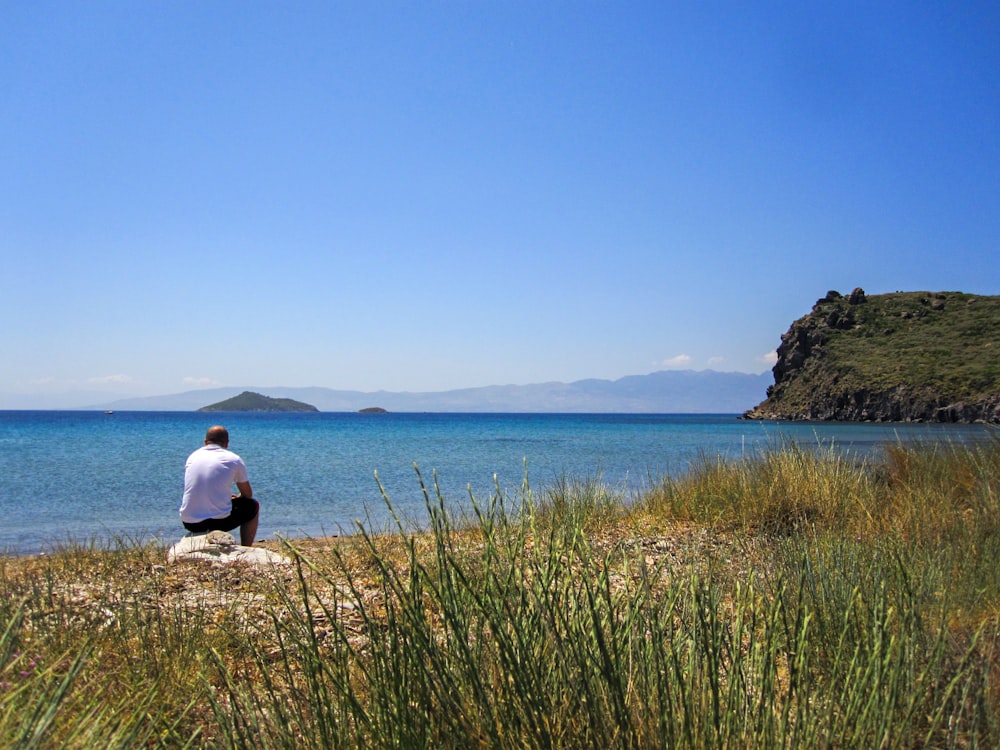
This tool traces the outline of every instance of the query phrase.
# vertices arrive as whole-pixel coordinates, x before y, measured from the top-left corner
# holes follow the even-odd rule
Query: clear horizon
[[[829,290],[1000,292],[1000,82],[1000,8],[988,3],[656,3],[455,3],[137,4],[113,0],[56,3],[9,3],[0,9],[0,81],[6,97],[0,116],[0,250],[0,313],[7,322],[0,368],[0,408],[46,408],[83,391],[114,399],[256,383],[362,391],[434,392],[501,384],[608,379],[671,369],[768,372],[782,333]]]
[[[101,391],[82,391],[61,393],[50,397],[42,402],[31,396],[29,400],[18,401],[13,397],[8,397],[5,405],[0,406],[0,411],[65,410],[124,408],[119,403],[137,400],[166,403],[177,397],[202,393],[231,392],[235,395],[245,390],[257,392],[270,397],[280,397],[284,394],[304,390],[325,390],[334,393],[355,393],[375,398],[381,396],[445,396],[456,392],[511,388],[515,389],[539,387],[549,385],[573,385],[582,381],[593,380],[612,383],[622,379],[651,376],[669,372],[699,376],[704,374],[741,375],[752,377],[761,377],[770,373],[744,373],[733,371],[709,370],[660,370],[647,373],[627,375],[614,379],[585,378],[568,381],[550,381],[530,383],[496,383],[477,386],[425,391],[401,390],[387,390],[339,389],[315,385],[299,386],[251,384],[247,383],[221,386],[208,386],[171,392],[129,395],[116,395]],[[758,401],[764,398],[763,390]],[[704,413],[715,413],[710,410]]]

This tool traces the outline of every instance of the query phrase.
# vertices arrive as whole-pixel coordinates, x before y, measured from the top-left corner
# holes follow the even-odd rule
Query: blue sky
[[[0,374],[0,408],[72,405],[82,394],[156,395],[219,385],[292,386],[427,391],[486,385],[619,377],[672,368],[762,372],[787,326],[829,290],[1000,292],[1000,7],[992,3],[518,2],[96,2],[0,4],[0,313],[4,322]]]

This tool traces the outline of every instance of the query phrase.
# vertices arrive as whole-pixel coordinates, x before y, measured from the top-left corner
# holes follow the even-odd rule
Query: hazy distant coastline
[[[761,400],[773,379],[770,372],[755,374],[728,372],[683,370],[679,371],[660,371],[644,375],[628,376],[616,380],[588,379],[568,383],[556,382],[522,385],[499,385],[434,392],[370,392],[313,387],[273,387],[250,385],[198,390],[166,395],[123,399],[79,406],[83,408],[106,410],[194,411],[208,404],[230,398],[246,390],[255,391],[274,398],[290,398],[309,403],[326,412],[357,411],[364,408],[379,407],[398,412],[609,413],[740,413]]]

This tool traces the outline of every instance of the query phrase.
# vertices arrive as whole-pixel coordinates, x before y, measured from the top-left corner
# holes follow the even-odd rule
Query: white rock
[[[213,531],[206,533],[188,534],[168,549],[167,558],[169,563],[185,559],[195,559],[226,563],[238,561],[259,565],[270,564],[290,564],[290,559],[264,548],[243,546],[236,543],[236,539],[230,534],[226,532]]]

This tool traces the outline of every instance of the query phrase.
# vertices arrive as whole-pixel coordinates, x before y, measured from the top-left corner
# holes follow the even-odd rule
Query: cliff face
[[[750,419],[874,421],[1000,422],[1000,296],[981,296],[952,292],[911,292],[868,296],[859,288],[846,297],[833,290],[816,302],[811,312],[793,323],[781,339],[773,372],[774,384],[768,388],[766,400],[743,415]]]

